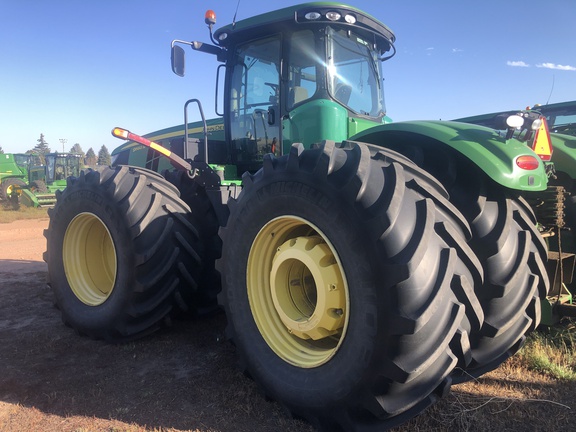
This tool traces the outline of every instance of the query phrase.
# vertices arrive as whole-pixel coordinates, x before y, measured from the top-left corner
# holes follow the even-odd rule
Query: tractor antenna
[[[554,90],[555,76],[553,73],[552,87],[548,98],[546,102],[546,105],[548,105],[550,99],[553,91]]]
[[[236,21],[237,13],[239,8],[240,2],[240,0],[238,0],[237,5],[233,19],[232,26],[234,28]]]

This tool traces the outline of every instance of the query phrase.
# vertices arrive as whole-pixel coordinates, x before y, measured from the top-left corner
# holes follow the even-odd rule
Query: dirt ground
[[[224,340],[225,317],[221,315],[201,321],[177,321],[168,329],[143,340],[121,345],[112,345],[78,336],[61,322],[59,311],[53,306],[51,291],[45,286],[46,266],[42,259],[45,243],[42,231],[48,226],[48,219],[0,224],[0,431],[220,431],[280,431],[312,432],[310,425],[288,417],[279,405],[262,397],[254,383],[240,373],[235,364],[234,347]],[[576,431],[576,384],[551,379],[519,367],[513,359],[476,382],[455,386],[451,394],[422,415],[394,431]]]

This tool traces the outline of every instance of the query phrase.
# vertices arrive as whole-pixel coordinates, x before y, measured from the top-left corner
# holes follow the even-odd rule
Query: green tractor
[[[7,202],[17,201],[19,193],[18,192],[21,188],[26,186],[26,182],[28,177],[28,168],[30,161],[30,155],[26,154],[20,154],[2,153],[0,156],[0,200]]]
[[[210,10],[206,17],[212,43],[173,41],[172,69],[184,76],[184,46],[215,56],[220,63],[216,79],[225,81],[221,119],[205,121],[201,103],[196,98],[186,101],[184,126],[142,136],[117,127],[112,135],[128,141],[113,152],[114,165],[71,177],[50,214],[46,256],[49,283],[64,321],[81,334],[110,341],[124,341],[147,335],[163,326],[170,314],[202,314],[222,306],[228,321],[227,336],[234,342],[242,367],[270,397],[322,430],[381,430],[411,419],[448,391],[452,382],[470,379],[493,369],[518,350],[540,320],[540,303],[550,288],[545,266],[547,250],[531,208],[521,196],[525,192],[546,190],[549,170],[540,157],[522,142],[485,127],[454,122],[422,122],[390,123],[384,112],[381,64],[395,53],[395,36],[387,26],[357,8],[330,2],[315,2],[284,8],[230,24],[212,32],[216,17]],[[186,115],[191,104],[198,106],[202,122],[190,124]]]
[[[81,154],[49,153],[44,156],[45,162],[41,160],[39,156],[32,154],[0,154],[0,171],[1,199],[11,203],[14,208],[18,208],[22,204],[28,207],[51,206],[56,202],[55,192],[66,188],[68,176],[78,177],[83,166]]]
[[[52,206],[56,201],[56,192],[62,190],[67,186],[67,177],[78,177],[83,166],[83,159],[80,154],[66,153],[50,153],[45,155],[45,163],[35,163],[30,165],[28,180],[28,187],[33,196],[23,200],[27,206]]]

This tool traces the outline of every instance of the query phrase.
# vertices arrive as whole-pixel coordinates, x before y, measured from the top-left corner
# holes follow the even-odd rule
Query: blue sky
[[[121,143],[109,134],[113,126],[121,126],[141,134],[183,123],[183,102],[190,98],[200,98],[208,118],[215,117],[213,109],[216,61],[211,55],[187,51],[187,77],[179,78],[170,71],[170,42],[174,39],[210,41],[204,21],[204,10],[213,8],[218,18],[216,29],[232,21],[238,0],[91,0],[0,0],[0,145],[5,152],[23,152],[34,147],[42,132],[52,150],[62,151],[61,139],[67,139],[65,151],[78,142],[85,152],[91,147],[97,152],[104,144],[110,151]],[[501,110],[518,109],[537,103],[576,100],[576,2],[572,0],[486,0],[482,1],[454,0],[350,0],[346,2],[374,15],[396,33],[397,56],[384,64],[387,113],[396,121],[419,119],[447,119]],[[241,0],[237,20],[303,1],[277,0],[257,1]]]

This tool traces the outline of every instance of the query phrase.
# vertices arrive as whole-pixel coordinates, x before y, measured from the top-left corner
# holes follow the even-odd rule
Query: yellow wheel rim
[[[20,185],[16,184],[10,184],[6,189],[6,195],[10,198],[12,194],[16,194],[19,196],[23,195],[22,194],[22,188]]]
[[[289,364],[304,368],[312,368],[324,364],[334,356],[344,339],[348,322],[349,300],[348,288],[342,265],[334,248],[328,239],[316,226],[301,218],[293,216],[283,216],[270,221],[260,230],[250,249],[247,268],[247,289],[251,310],[260,333],[272,350]]]
[[[105,302],[111,294],[115,283],[117,270],[117,259],[114,244],[109,231],[100,218],[91,213],[80,213],[71,221],[66,230],[63,243],[63,261],[65,273],[69,284],[73,292],[80,301],[89,306],[98,306]]]

